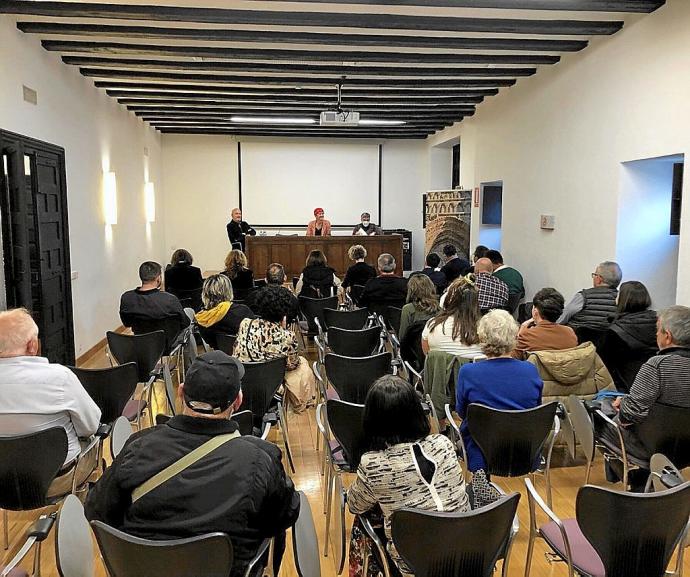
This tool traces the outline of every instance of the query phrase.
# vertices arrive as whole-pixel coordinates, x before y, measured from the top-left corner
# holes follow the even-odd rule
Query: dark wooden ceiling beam
[[[414,6],[460,8],[481,8],[521,10],[591,11],[637,13],[649,13],[664,5],[666,0],[300,0],[300,2],[318,3],[366,5],[373,8],[377,6]]]
[[[246,106],[219,108],[189,107],[167,108],[153,108],[137,106],[127,106],[127,109],[139,115],[146,114],[150,115],[157,114],[179,114],[186,113],[192,115],[216,115],[220,116],[250,114],[261,116],[301,116],[316,115],[329,108],[307,107],[285,107],[261,108]],[[470,116],[474,114],[474,109],[426,109],[416,110],[414,114],[436,115],[445,117]],[[396,118],[412,114],[404,111],[386,110],[364,107],[359,107],[355,110],[361,113],[365,113],[369,116],[390,116]]]
[[[100,18],[170,22],[187,22],[239,25],[276,26],[302,26],[423,31],[564,35],[608,35],[617,32],[623,25],[622,21],[520,19],[406,15],[396,14],[312,12],[253,10],[158,5],[110,4],[75,2],[5,0],[0,5],[0,13],[25,14],[53,17]]]
[[[224,128],[245,132],[259,133],[267,131],[279,130],[286,133],[297,132],[312,132],[317,134],[325,132],[332,133],[347,133],[374,134],[384,132],[390,134],[400,134],[419,133],[423,132],[430,133],[444,128],[443,126],[429,127],[420,126],[402,129],[395,127],[341,127],[343,128],[313,125],[308,127],[302,126],[260,125],[260,126],[240,125],[236,123],[217,124],[211,125],[202,123],[186,125],[186,127],[195,127]],[[185,125],[170,123],[150,123],[155,128],[184,128]]]
[[[241,73],[271,73],[330,74],[349,77],[353,75],[445,77],[449,76],[466,77],[527,77],[536,73],[536,68],[456,67],[413,67],[373,66],[313,65],[306,63],[258,63],[215,61],[182,61],[74,56],[63,56],[62,60],[68,65],[99,67],[108,69],[112,67],[128,69],[202,71]]]
[[[298,97],[307,96],[321,96],[332,99],[336,94],[336,86],[322,87],[306,86],[298,88],[288,86],[274,87],[235,87],[219,86],[187,85],[160,83],[130,82],[118,80],[112,80],[104,81],[98,80],[93,83],[98,88],[103,88],[107,90],[115,90],[130,91],[130,93],[148,91],[155,93],[162,91],[184,92],[191,95],[200,97],[207,94],[240,96],[253,95],[274,95]],[[401,88],[385,89],[354,87],[345,85],[342,90],[344,98],[363,96],[373,96],[416,99],[473,96],[489,96],[498,94],[498,88],[478,88],[472,87],[448,90],[434,89]]]
[[[295,97],[275,95],[263,96],[228,97],[221,95],[209,96],[197,95],[186,95],[182,93],[170,93],[152,94],[144,92],[137,92],[133,94],[129,91],[106,90],[107,95],[117,99],[121,104],[170,105],[204,105],[213,104],[226,105],[249,104],[306,104],[326,106],[334,103],[335,99],[334,95],[327,95],[318,97],[306,96],[300,96],[298,101]],[[351,106],[366,105],[381,107],[408,107],[413,108],[419,106],[471,106],[481,103],[484,97],[448,97],[436,99],[383,99],[377,96],[360,96],[356,97],[342,97],[343,105]]]
[[[189,127],[191,128],[158,128],[159,132],[166,134],[212,135],[256,137],[305,138],[309,139],[314,138],[319,138],[366,139],[378,141],[392,139],[415,139],[422,140],[427,138],[433,132],[425,132],[398,134],[388,134],[384,132],[373,132],[369,134],[336,132],[330,133],[323,132],[317,133],[306,131],[301,133],[295,132],[286,133],[279,130],[274,130],[258,132],[221,128],[217,129],[199,128]]]
[[[266,111],[250,109],[246,110],[239,109],[222,113],[198,111],[194,112],[181,112],[165,110],[155,111],[134,111],[137,116],[148,118],[173,118],[195,120],[199,118],[210,119],[214,118],[219,120],[236,116],[245,116],[275,118],[292,117],[319,119],[320,110],[302,111],[295,111],[291,109]],[[444,121],[455,122],[459,118],[472,115],[471,113],[453,112],[438,113],[434,112],[426,113],[374,112],[360,111],[362,119],[389,120],[398,120],[406,122],[439,122]]]
[[[447,49],[458,50],[507,50],[541,52],[575,52],[584,49],[589,43],[585,40],[543,39],[527,38],[458,37],[321,33],[254,30],[240,30],[104,25],[36,22],[17,22],[18,29],[28,33],[71,35],[94,37],[98,36],[149,39],[251,43],[281,43],[329,46],[368,46]],[[109,42],[98,42],[51,40],[42,40],[43,47],[52,51],[74,51],[106,54],[111,53],[177,55],[184,50],[189,56],[237,58],[236,51],[252,49],[200,46],[171,46]]]
[[[224,74],[191,74],[164,72],[118,70],[82,67],[80,71],[84,76],[100,78],[115,78],[133,80],[155,80],[168,81],[236,84],[301,85],[306,84],[336,86],[342,79],[338,77],[305,77],[255,76]],[[432,87],[461,88],[474,86],[481,87],[492,87],[511,86],[515,84],[515,79],[507,78],[467,79],[389,78],[347,78],[344,83],[348,85],[379,87]]]
[[[119,103],[125,105],[148,107],[169,107],[173,108],[187,106],[254,106],[259,107],[282,106],[299,107],[299,106],[327,108],[335,104],[335,99],[321,99],[317,100],[305,99],[281,99],[251,100],[239,99],[235,100],[213,99],[198,100],[184,99],[159,99],[116,97]],[[464,101],[452,101],[443,103],[404,101],[380,101],[375,98],[370,99],[342,100],[343,107],[348,108],[365,106],[375,109],[408,110],[413,111],[418,108],[437,109],[471,107],[476,103]]]

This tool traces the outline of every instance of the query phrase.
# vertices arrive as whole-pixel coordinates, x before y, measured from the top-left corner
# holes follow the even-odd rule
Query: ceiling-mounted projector
[[[320,117],[320,126],[359,126],[360,115],[359,112],[346,110],[330,110],[321,112]]]

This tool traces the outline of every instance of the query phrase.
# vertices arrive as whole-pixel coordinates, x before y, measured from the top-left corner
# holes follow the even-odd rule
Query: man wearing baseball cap
[[[296,521],[299,511],[299,497],[281,462],[281,453],[277,446],[252,436],[239,436],[237,424],[230,417],[242,404],[241,380],[245,370],[239,361],[220,351],[213,351],[199,356],[186,373],[185,383],[179,386],[178,395],[184,411],[164,424],[135,433],[88,495],[85,507],[87,519],[102,521],[129,534],[143,538],[163,540],[190,537],[216,531],[227,533],[233,544],[235,558],[230,577],[241,577],[264,538],[280,537]]]

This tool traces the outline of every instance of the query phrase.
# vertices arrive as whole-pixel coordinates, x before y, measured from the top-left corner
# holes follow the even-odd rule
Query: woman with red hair
[[[331,225],[330,221],[324,219],[324,208],[315,208],[313,212],[314,212],[315,219],[309,222],[307,227],[306,236],[330,236]]]

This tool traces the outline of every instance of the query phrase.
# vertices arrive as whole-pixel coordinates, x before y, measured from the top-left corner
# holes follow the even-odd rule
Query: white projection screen
[[[373,223],[380,223],[380,165],[378,144],[305,142],[251,142],[241,142],[239,156],[241,176],[240,193],[243,217],[255,227],[306,227],[308,221],[313,219],[313,208],[324,207],[325,217],[334,226],[351,226],[357,223],[362,212],[370,212]]]

